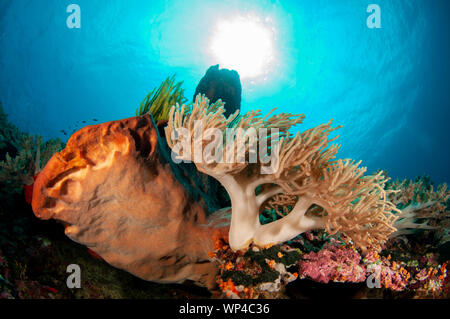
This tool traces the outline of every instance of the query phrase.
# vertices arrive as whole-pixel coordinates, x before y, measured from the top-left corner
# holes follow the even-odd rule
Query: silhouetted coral
[[[198,94],[203,94],[213,103],[220,99],[224,103],[225,111],[224,115],[227,117],[229,116],[238,110],[240,110],[242,89],[238,72],[234,70],[223,69],[219,69],[219,65],[214,65],[209,68],[197,86],[193,98],[193,103]]]

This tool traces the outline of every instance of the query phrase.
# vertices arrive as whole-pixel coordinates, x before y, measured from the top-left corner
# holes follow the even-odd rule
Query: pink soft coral
[[[354,248],[334,245],[328,245],[318,252],[311,252],[303,256],[303,260],[300,263],[300,268],[299,272],[302,278],[308,277],[316,281],[326,283],[330,281],[343,282],[363,282],[366,278],[366,272],[364,266],[359,265],[361,257],[359,253]]]

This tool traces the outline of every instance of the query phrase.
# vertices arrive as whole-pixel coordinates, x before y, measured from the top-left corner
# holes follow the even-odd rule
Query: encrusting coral
[[[437,253],[428,253],[424,255],[417,255],[411,250],[405,250],[399,244],[393,249],[379,253],[371,248],[362,255],[354,246],[332,237],[324,242],[320,235],[323,231],[319,230],[306,233],[287,243],[260,249],[253,247],[246,251],[232,251],[226,243],[216,242],[215,251],[210,256],[219,263],[219,272],[217,279],[222,298],[281,298],[292,297],[292,293],[308,298],[307,286],[321,287],[322,299],[326,294],[327,286],[333,286],[333,282],[340,284],[334,288],[339,288],[342,293],[351,286],[356,288],[354,297],[359,298],[438,298],[447,299],[449,295],[448,270],[448,262],[437,262]],[[313,243],[323,247],[310,247]],[[403,257],[397,254],[402,251]]]
[[[165,129],[167,142],[178,160],[190,161],[194,153],[194,162],[198,170],[215,178],[224,186],[230,196],[232,204],[232,213],[229,237],[230,247],[234,250],[245,249],[252,243],[261,246],[283,242],[309,230],[323,228],[330,234],[341,233],[351,239],[355,245],[364,249],[368,247],[379,247],[395,229],[393,224],[397,217],[392,212],[397,210],[394,204],[387,200],[387,192],[383,189],[387,180],[381,173],[363,176],[367,168],[360,168],[359,163],[349,160],[334,160],[339,147],[335,145],[328,146],[335,138],[329,140],[329,134],[338,128],[331,127],[331,121],[292,136],[288,130],[295,125],[302,123],[305,115],[283,114],[261,117],[259,111],[251,111],[241,116],[236,112],[227,118],[223,115],[225,111],[221,100],[211,105],[205,96],[198,95],[193,106],[175,105],[170,111],[168,125]],[[289,195],[288,202],[292,204],[292,196],[298,197],[294,206],[288,215],[271,223],[262,225],[259,220],[260,210],[268,200],[279,194]],[[271,142],[271,147],[264,153],[253,163],[250,158],[255,158],[254,141],[246,134],[251,130],[260,135],[266,131],[265,142]],[[269,156],[273,156],[277,167],[273,169],[264,163]],[[208,153],[209,149],[211,153],[204,158],[196,159],[196,153]],[[230,160],[235,154],[245,155],[244,160]],[[218,129],[221,133],[213,135],[213,142],[209,129]],[[312,213],[309,209],[315,205],[323,208]],[[263,184],[263,189],[257,196],[256,191]],[[226,144],[222,146],[223,138],[227,138]],[[270,129],[279,129],[275,133]]]
[[[337,282],[362,282],[366,280],[366,276],[365,269],[359,265],[361,257],[359,253],[354,249],[343,246],[328,244],[320,252],[311,252],[304,255],[299,263],[299,270],[300,278],[308,277],[316,281],[327,283],[331,280]]]

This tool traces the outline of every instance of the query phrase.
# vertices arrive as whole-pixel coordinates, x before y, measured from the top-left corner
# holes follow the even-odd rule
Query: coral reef
[[[17,155],[12,158],[7,152],[5,161],[0,162],[0,181],[6,184],[11,189],[19,189],[24,185],[31,185],[34,181],[33,177],[40,172],[42,167],[46,164],[53,154],[61,149],[63,144],[60,139],[52,139],[42,144],[42,137],[23,134],[19,143]]]
[[[450,298],[449,257],[445,250],[449,243],[449,210],[450,194],[445,184],[435,187],[428,177],[391,182],[383,171],[366,177],[358,164],[334,159],[338,147],[330,144],[331,122],[292,137],[287,128],[302,121],[304,117],[287,114],[261,118],[256,111],[239,117],[236,113],[225,119],[222,100],[210,105],[206,98],[198,98],[192,107],[171,111],[167,135],[162,138],[150,115],[85,127],[73,135],[63,150],[61,140],[52,140],[44,143],[40,137],[24,134],[8,121],[0,106],[0,260],[0,298],[50,298],[209,298],[240,298],[323,298],[329,293],[331,297],[376,298]],[[195,119],[200,119],[205,128],[280,128],[280,169],[271,175],[259,174],[263,163],[174,163],[170,157],[171,133],[175,127],[191,128]],[[238,223],[235,231],[254,231],[239,225],[247,217],[239,213],[239,207],[250,208],[250,218],[257,227],[251,236],[254,241],[244,250],[233,249],[228,237],[230,221]],[[299,220],[322,220],[319,227],[294,228],[287,239],[276,235],[268,242],[259,242],[258,232],[266,225],[279,223],[277,227],[264,229],[280,231],[291,225],[293,216]],[[213,177],[225,183],[233,200],[233,208],[222,209],[210,181]],[[66,284],[66,266],[73,263],[80,265],[83,270],[81,289],[69,289]],[[36,219],[23,197],[24,184],[31,183],[38,171],[32,205],[36,214],[49,222]],[[190,280],[209,289],[194,286]],[[103,259],[92,258],[98,253]],[[314,199],[306,203],[305,198]]]
[[[368,274],[373,274],[373,283],[378,286],[377,288],[383,287],[398,291],[409,289],[413,289],[416,294],[422,294],[437,297],[442,293],[443,284],[447,274],[447,263],[440,265],[434,262],[427,262],[420,267],[418,260],[409,260],[408,262],[400,261],[392,261],[390,256],[381,256],[376,252],[372,251],[366,255],[363,261],[366,267]]]
[[[2,185],[2,192],[14,193],[15,192],[21,192],[24,185],[30,185],[34,182],[33,178],[49,160],[51,156],[62,148],[64,143],[59,139],[52,139],[43,143],[41,136],[33,136],[20,132],[17,127],[10,123],[0,102],[0,151],[1,155],[0,160],[0,185]]]
[[[388,249],[382,250],[381,254],[372,248],[363,253],[353,246],[333,237],[325,239],[318,230],[313,233],[306,233],[282,245],[277,245],[261,249],[252,246],[247,252],[239,251],[232,251],[226,242],[216,242],[215,250],[210,256],[218,261],[220,271],[217,278],[220,290],[218,297],[229,298],[295,298],[312,282],[324,292],[335,283],[342,285],[337,289],[354,288],[353,298],[450,298],[448,267],[448,262],[438,263],[436,253],[429,252],[423,255],[410,246],[403,246],[397,242],[391,242]],[[306,290],[307,295],[300,298],[311,298],[311,292]]]
[[[329,134],[337,128],[331,128],[331,121],[293,136],[288,132],[291,127],[302,122],[304,115],[283,114],[261,117],[259,111],[251,111],[241,116],[236,112],[228,118],[224,117],[225,110],[221,101],[211,104],[207,98],[199,95],[192,106],[174,106],[170,112],[168,125],[165,129],[168,144],[177,155],[178,160],[190,161],[196,152],[203,154],[205,148],[210,146],[206,138],[209,129],[217,129],[221,132],[217,138],[219,142],[227,138],[226,145],[208,159],[193,160],[198,170],[215,178],[224,186],[230,196],[232,204],[232,215],[229,235],[230,245],[233,250],[244,249],[251,243],[261,246],[283,242],[309,230],[323,228],[330,234],[342,233],[352,240],[358,247],[365,248],[370,246],[379,247],[395,229],[392,225],[396,218],[392,211],[396,210],[395,206],[387,200],[384,185],[386,181],[381,172],[377,174],[364,176],[365,168],[358,167],[360,163],[348,160],[333,160],[338,150],[338,145],[327,145],[335,139],[329,139]],[[279,194],[284,194],[298,197],[292,211],[284,218],[262,225],[259,219],[260,211],[266,201]],[[252,147],[254,142],[247,137],[246,129],[259,133],[264,130],[269,133],[264,140],[278,143],[279,154],[275,154],[277,147],[271,149],[271,155],[275,155],[277,167],[273,172],[259,158],[255,164],[245,158],[256,155]],[[316,214],[307,213],[314,204],[324,209]],[[243,154],[243,161],[229,161],[230,153],[232,157],[236,154]],[[255,191],[264,184],[264,189],[256,196]],[[280,135],[267,131],[277,128]],[[226,129],[234,130],[232,135]]]
[[[285,286],[290,282],[294,281],[298,276],[297,272],[291,273],[288,269],[297,263],[300,256],[298,249],[292,249],[286,245],[282,246],[278,245],[261,249],[255,246],[246,251],[232,251],[227,243],[220,240],[216,240],[215,251],[209,255],[219,264],[219,273],[217,277],[221,297],[237,299],[274,298],[284,298],[284,294]]]
[[[215,284],[216,266],[209,261],[208,253],[213,247],[212,235],[226,236],[228,229],[228,217],[219,212],[206,218],[206,209],[191,198],[175,176],[168,161],[169,156],[159,146],[158,132],[149,114],[137,117],[85,127],[70,138],[65,149],[53,156],[35,181],[32,205],[36,216],[43,219],[56,219],[64,224],[66,235],[75,241],[85,245],[103,258],[106,262],[146,280],[164,283],[182,282],[188,279],[209,287]]]
[[[17,127],[10,123],[0,103],[0,152],[1,156],[0,161],[0,206],[9,205],[12,198],[16,195],[25,193],[25,198],[28,203],[31,203],[33,185],[34,180],[41,169],[48,161],[52,155],[61,149],[63,145],[60,139],[52,139],[43,143],[41,136],[32,136],[28,134],[20,132]],[[8,210],[5,206],[3,209]]]

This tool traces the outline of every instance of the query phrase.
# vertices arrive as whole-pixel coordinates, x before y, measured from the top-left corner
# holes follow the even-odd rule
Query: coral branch
[[[427,230],[435,232],[441,244],[449,241],[450,211],[449,207],[450,191],[447,190],[447,184],[440,185],[435,191],[428,177],[417,178],[414,182],[410,180],[397,181],[389,183],[386,187],[389,200],[393,202],[400,211],[396,215],[398,218],[394,225],[398,230],[389,236],[394,237],[414,233],[417,229]]]
[[[260,206],[267,200],[273,197],[274,196],[284,192],[282,188],[280,187],[274,187],[269,189],[268,189],[256,197],[257,205]]]

